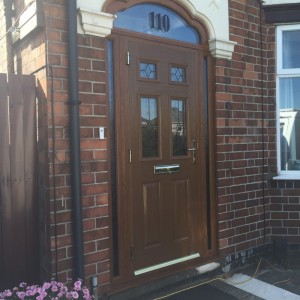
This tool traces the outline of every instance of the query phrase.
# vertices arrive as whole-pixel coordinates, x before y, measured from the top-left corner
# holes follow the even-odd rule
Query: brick
[[[261,59],[259,18],[260,14],[258,1],[240,0],[230,0],[229,4],[230,40],[237,42],[232,60],[214,59],[215,86],[214,95],[216,135],[217,196],[218,226],[220,233],[218,242],[221,254],[230,254],[263,244],[264,225],[266,225],[267,240],[273,236],[289,234],[289,242],[300,243],[298,235],[300,202],[300,184],[292,181],[277,182],[273,181],[267,186],[267,176],[276,172],[276,116],[275,97],[276,93],[275,58],[276,46],[274,40],[275,26],[270,24],[263,26],[263,57]],[[104,126],[108,135],[108,106],[106,62],[106,39],[78,34],[79,72],[79,88],[81,137],[80,141],[82,165],[82,191],[84,239],[87,279],[95,275],[104,287],[111,281],[110,267],[111,263],[109,254],[111,245],[109,216],[110,212],[108,140],[99,140],[98,126]],[[26,47],[22,40],[18,47],[18,69],[29,73],[46,63],[46,51],[53,70],[53,76],[55,107],[55,172],[57,188],[57,231],[59,235],[59,277],[65,280],[72,275],[73,269],[71,184],[70,148],[68,110],[68,71],[66,6],[64,1],[57,0],[53,1],[48,0],[44,3],[47,27],[48,50],[45,44],[45,35],[42,30],[31,35],[31,47]],[[37,74],[41,94],[45,100],[44,109],[39,118],[40,128],[45,134],[43,154],[47,160],[52,158],[52,127],[50,81],[46,70]],[[46,198],[40,202],[50,206],[50,235],[52,255],[54,257],[54,202],[48,203]],[[51,174],[46,186],[50,199],[54,198],[52,165],[47,165],[46,170]],[[262,163],[265,163],[265,189],[262,193]],[[262,70],[264,74],[264,90],[261,91]],[[16,1],[18,11],[22,10],[23,3]],[[266,121],[261,122],[263,108]],[[262,144],[262,133],[264,133],[264,150]],[[49,271],[53,273],[53,262]]]

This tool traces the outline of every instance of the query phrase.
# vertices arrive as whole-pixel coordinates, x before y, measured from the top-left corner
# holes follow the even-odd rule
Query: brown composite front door
[[[206,234],[205,205],[206,197],[204,169],[204,137],[202,133],[204,124],[203,111],[201,96],[201,58],[199,52],[191,47],[173,46],[152,41],[123,36],[121,40],[126,57],[125,62],[120,71],[126,74],[121,92],[122,105],[124,109],[121,113],[125,115],[120,126],[126,128],[124,132],[128,132],[128,138],[123,139],[122,150],[128,152],[128,165],[126,165],[128,219],[130,230],[131,258],[135,275],[137,275],[169,265],[201,256],[201,251]]]

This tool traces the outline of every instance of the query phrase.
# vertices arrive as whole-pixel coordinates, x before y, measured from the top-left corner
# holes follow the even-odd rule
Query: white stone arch
[[[235,42],[229,40],[229,23],[228,0],[176,0],[182,5],[196,18],[204,24],[208,30],[209,40],[209,47],[212,55],[217,58],[231,59],[234,50]],[[107,0],[77,0],[78,12],[78,33],[93,35],[104,37],[110,34],[113,27],[113,21],[116,17],[114,15],[103,12],[103,7],[106,1]]]

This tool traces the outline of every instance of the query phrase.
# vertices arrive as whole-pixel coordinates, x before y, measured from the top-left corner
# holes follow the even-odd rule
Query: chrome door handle
[[[187,149],[188,151],[192,151],[192,164],[195,165],[196,161],[196,151],[197,149],[196,144],[196,140],[193,140],[192,143],[192,148]]]

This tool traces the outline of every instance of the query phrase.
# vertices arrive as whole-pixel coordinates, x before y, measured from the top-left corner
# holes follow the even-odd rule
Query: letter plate
[[[178,164],[174,164],[170,165],[158,165],[154,166],[154,174],[160,174],[171,173],[175,173],[180,171],[180,165]]]

